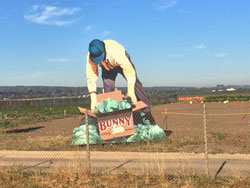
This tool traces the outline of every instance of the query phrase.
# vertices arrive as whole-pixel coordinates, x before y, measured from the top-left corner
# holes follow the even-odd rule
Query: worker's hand
[[[127,93],[127,96],[125,97],[130,97],[132,102],[132,104],[136,105],[137,101],[137,98],[135,94],[133,93]]]
[[[132,102],[132,104],[136,105],[137,101],[137,98],[135,94],[134,88],[134,84],[128,84],[127,92],[127,96],[131,98]]]
[[[136,105],[137,103],[137,98],[134,94],[131,98],[132,100],[132,104]]]
[[[96,93],[92,93],[90,94],[91,102],[91,111],[94,111],[97,105],[97,97]]]

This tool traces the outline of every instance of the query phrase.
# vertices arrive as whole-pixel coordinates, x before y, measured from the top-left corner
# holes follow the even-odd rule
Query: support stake
[[[88,111],[86,110],[85,116],[86,128],[87,146],[87,171],[90,176],[91,173],[91,167],[90,156],[89,137],[89,130],[88,115]]]
[[[167,108],[165,108],[165,130],[169,129],[168,128],[167,123],[168,119],[168,115]]]
[[[205,154],[206,168],[206,172],[208,178],[209,176],[209,171],[208,156],[208,149],[207,134],[207,117],[206,110],[206,106],[204,103],[203,108],[203,116],[204,120],[203,118],[204,122],[204,136],[205,150]]]

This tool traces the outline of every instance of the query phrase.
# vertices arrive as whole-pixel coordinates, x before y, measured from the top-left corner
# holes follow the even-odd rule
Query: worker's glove
[[[97,97],[96,93],[92,93],[90,94],[91,102],[91,111],[94,111],[97,105]]]
[[[137,101],[137,98],[134,91],[134,84],[130,84],[132,85],[128,85],[128,90],[127,88],[128,92],[127,90],[127,96],[131,98],[132,102],[132,104],[136,105]]]

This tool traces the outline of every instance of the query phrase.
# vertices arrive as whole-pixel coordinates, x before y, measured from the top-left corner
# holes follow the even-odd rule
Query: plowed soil
[[[204,128],[204,115],[203,104],[188,104],[176,103],[174,104],[170,104],[154,106],[152,108],[152,113],[158,125],[165,130],[166,129],[172,131],[172,134],[179,135],[184,135],[203,134]],[[230,103],[226,104],[222,103],[211,104],[213,103],[206,104],[206,118],[207,130],[211,132],[218,132],[226,134],[249,134],[250,138],[250,105],[249,101],[244,103]],[[68,118],[53,120],[52,121],[42,122],[34,124],[19,126],[18,129],[9,129],[9,131],[16,131],[16,133],[26,134],[32,136],[42,136],[47,135],[51,136],[64,135],[71,135],[74,128],[79,126],[81,121],[82,116],[76,116]]]
[[[222,103],[210,103],[206,104],[205,116],[204,113],[204,104],[199,103],[195,104],[187,104],[179,103],[153,106],[151,111],[158,125],[163,129],[170,133],[170,140],[157,147],[161,151],[161,147],[165,147],[165,144],[171,145],[173,151],[185,149],[185,151],[194,152],[204,152],[204,130],[207,130],[208,144],[210,153],[250,153],[250,102],[238,103],[231,102],[226,104]],[[27,136],[27,138],[33,138],[36,140],[39,138],[44,140],[56,138],[66,138],[70,140],[74,128],[79,126],[82,118],[81,116],[75,116],[70,118],[60,119],[21,126],[6,130],[5,131],[10,134],[9,138],[15,138],[14,135],[18,135]],[[206,129],[204,129],[204,125],[206,125]]]

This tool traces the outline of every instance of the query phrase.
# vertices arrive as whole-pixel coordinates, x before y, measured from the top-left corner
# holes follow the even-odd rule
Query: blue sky
[[[0,0],[0,86],[7,86],[23,85],[30,86],[86,86],[86,79],[85,68],[88,45],[91,40],[97,38],[102,40],[109,39],[117,40],[127,49],[136,68],[138,76],[144,86],[214,86],[218,84],[243,84],[250,85],[250,0],[244,0],[108,0],[27,0],[23,1],[17,0]],[[125,86],[126,82],[120,75],[117,79],[117,86]],[[97,85],[102,86],[100,78]]]

